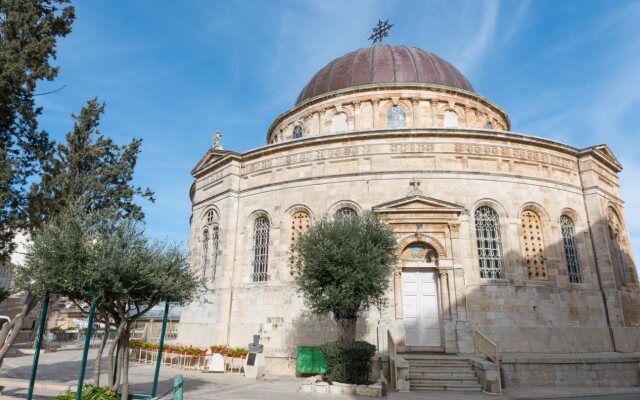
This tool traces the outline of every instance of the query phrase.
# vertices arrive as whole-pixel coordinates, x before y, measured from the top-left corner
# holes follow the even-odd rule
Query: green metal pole
[[[183,385],[184,381],[182,375],[177,375],[174,379],[174,400],[183,400]]]
[[[30,380],[28,391],[27,400],[32,400],[34,387],[38,364],[43,335],[45,329],[46,317],[48,311],[49,299],[49,293],[47,292],[44,297],[40,319],[40,322],[36,344],[33,362]],[[17,329],[21,329],[18,326]]]
[[[169,302],[165,302],[165,306],[163,318],[161,334],[159,344],[158,354],[156,364],[153,385],[152,384],[151,398],[156,396],[159,375],[161,365],[164,342],[169,311]]]
[[[82,396],[82,392],[86,366],[92,333],[92,329],[93,325],[96,306],[96,302],[95,297],[92,301],[88,319],[88,324],[85,338],[85,342],[83,352],[82,361],[76,395],[76,400],[81,400]]]

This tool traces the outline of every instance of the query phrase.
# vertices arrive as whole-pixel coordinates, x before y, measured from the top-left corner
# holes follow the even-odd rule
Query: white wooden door
[[[426,272],[421,271],[411,272],[402,272],[403,290],[403,314],[406,336],[405,342],[407,346],[426,347],[441,347],[439,315],[437,291],[436,275],[434,271]]]

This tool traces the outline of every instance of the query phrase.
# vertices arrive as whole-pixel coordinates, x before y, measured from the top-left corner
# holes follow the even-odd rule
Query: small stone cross
[[[407,197],[415,196],[420,195],[424,195],[424,194],[419,188],[421,183],[420,182],[417,178],[413,178],[410,182],[409,184],[412,188],[407,195]]]

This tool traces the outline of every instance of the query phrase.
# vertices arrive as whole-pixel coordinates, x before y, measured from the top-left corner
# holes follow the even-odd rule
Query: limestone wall
[[[595,210],[613,202],[623,216],[622,202],[617,200],[617,182],[606,155],[590,155],[564,145],[523,135],[465,130],[420,129],[409,131],[379,131],[317,137],[268,146],[240,155],[216,152],[208,154],[193,172],[196,177],[189,249],[192,268],[201,271],[203,253],[202,232],[215,224],[220,228],[215,274],[212,268],[203,271],[209,287],[207,302],[183,308],[179,341],[203,344],[246,345],[254,333],[262,333],[267,351],[284,356],[303,336],[299,332],[315,332],[317,341],[333,335],[331,322],[308,321],[302,302],[294,287],[289,262],[292,214],[305,209],[312,221],[347,205],[360,212],[406,198],[414,179],[421,183],[420,189],[428,204],[412,211],[390,210],[392,216],[404,211],[402,222],[392,222],[400,235],[418,234],[443,248],[439,266],[449,277],[441,282],[447,292],[440,304],[445,348],[456,351],[465,338],[456,337],[456,321],[466,321],[500,343],[504,352],[572,352],[578,345],[593,351],[612,351],[606,313],[617,327],[629,322],[637,300],[637,276],[627,284],[627,296],[619,296],[611,259],[611,249],[604,236],[594,235],[593,229],[607,213]],[[504,279],[492,280],[480,278],[475,234],[474,209],[487,204],[499,213]],[[546,267],[545,279],[531,280],[527,273],[521,215],[528,210],[539,214]],[[257,215],[267,217],[270,223],[268,278],[266,282],[252,282],[253,226]],[[568,215],[575,222],[577,254],[581,275],[580,283],[569,282],[560,226],[560,216]],[[587,178],[596,182],[607,174],[612,185],[591,206],[585,199],[583,187]],[[394,287],[390,286],[389,307],[383,311],[384,324],[395,329],[403,327]],[[361,328],[361,337],[376,342],[375,328],[380,317],[373,311]],[[581,176],[580,161],[589,156],[589,172]],[[215,210],[212,222],[206,220],[209,210]],[[561,334],[567,328],[577,337]],[[628,247],[625,255],[633,263]]]

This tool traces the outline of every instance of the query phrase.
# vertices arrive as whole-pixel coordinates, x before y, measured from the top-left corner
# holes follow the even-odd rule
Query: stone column
[[[415,98],[411,98],[412,112],[412,126],[413,128],[417,128],[418,124],[417,123],[417,118],[418,118],[417,114],[419,102],[419,99]]]
[[[449,282],[448,274],[446,270],[439,270],[438,272],[440,283],[440,294],[442,307],[447,310],[447,314],[442,316],[451,322],[452,318],[451,299],[450,293]]]
[[[402,307],[402,294],[401,273],[400,269],[393,272],[394,294],[394,298],[395,302],[394,307],[394,316],[395,320],[403,318]]]
[[[354,109],[354,131],[357,131],[359,128],[360,122],[359,124],[360,114],[360,101],[356,101],[353,103]]]
[[[322,127],[324,120],[324,116],[326,112],[325,110],[320,110],[317,112],[318,118],[318,135],[322,135],[324,133],[323,131],[323,127]]]
[[[372,129],[375,129],[377,126],[376,119],[377,121],[378,108],[380,100],[379,99],[376,99],[372,100]]]
[[[431,106],[432,126],[432,127],[436,127],[437,113],[437,109],[438,101],[434,99],[433,98],[430,102]]]

